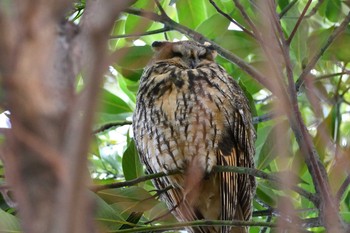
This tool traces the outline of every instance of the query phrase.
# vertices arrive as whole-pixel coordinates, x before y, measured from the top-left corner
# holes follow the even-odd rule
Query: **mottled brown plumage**
[[[133,121],[134,136],[140,157],[149,173],[166,172],[178,169],[184,172],[180,175],[170,176],[154,180],[155,186],[161,190],[171,187],[173,188],[160,196],[179,221],[191,221],[200,219],[243,220],[250,220],[252,213],[252,199],[255,192],[255,179],[247,175],[232,173],[213,173],[212,169],[214,165],[223,165],[253,167],[254,145],[255,133],[247,100],[238,84],[229,76],[225,70],[214,61],[216,53],[210,45],[204,45],[191,41],[182,41],[178,42],[154,42],[152,46],[156,52],[155,56],[145,69],[141,79]],[[248,228],[214,227],[200,227],[187,229],[192,232],[210,233],[217,232],[225,233],[240,232],[248,232]]]

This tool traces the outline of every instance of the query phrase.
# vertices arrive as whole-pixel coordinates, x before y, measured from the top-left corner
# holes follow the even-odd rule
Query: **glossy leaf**
[[[147,29],[151,26],[153,22],[149,19],[138,16],[132,15],[133,14],[128,14],[126,19],[125,26],[125,34],[133,34],[138,33],[141,31],[147,31]],[[140,9],[152,11],[154,11],[155,7],[154,1],[136,1],[133,5],[133,7]]]
[[[100,197],[98,195],[94,195],[95,200],[97,204],[97,210],[98,210],[95,217],[98,222],[99,222],[110,231],[114,231],[118,229],[122,224],[126,222],[126,220],[116,211],[106,202]]]
[[[128,146],[128,147],[124,153],[122,162],[124,175],[126,180],[129,180],[134,179],[143,175],[143,167],[140,161],[138,153],[136,149],[135,143],[133,139],[131,141]]]
[[[341,15],[341,0],[325,0],[323,4],[321,4],[321,6],[319,10],[321,15],[327,17],[327,19],[333,22],[336,22],[339,18]]]
[[[131,213],[135,211],[138,212],[142,212],[146,211],[150,209],[154,206],[159,203],[154,197],[150,195],[150,193],[140,187],[132,186],[132,187],[121,189],[111,189],[100,191],[99,194],[107,203],[113,203],[123,210],[123,212]]]
[[[276,142],[276,138],[279,137],[284,138],[288,138],[288,131],[284,131],[280,128],[286,129],[286,125],[285,127],[286,122],[282,122],[277,124],[271,129],[261,150],[257,161],[257,165],[256,165],[258,169],[265,169],[278,155],[278,149],[277,149],[279,145]],[[286,152],[289,148],[285,148]]]
[[[206,19],[208,16],[206,10],[206,5],[205,1],[199,0],[178,0],[176,3],[176,7],[178,11],[178,13],[179,23],[180,23],[189,27],[190,28],[194,29],[199,25],[202,23],[203,19]]]
[[[101,110],[99,110],[103,113],[110,114],[119,114],[130,113],[133,111],[132,110],[127,103],[126,103],[119,97],[108,91],[104,89],[102,93],[102,103]]]
[[[115,52],[118,56],[119,57],[115,60],[116,64],[117,65],[126,69],[132,70],[136,70],[143,69],[147,64],[153,55],[153,51],[150,46],[135,46],[133,47],[126,47],[119,49]]]
[[[196,29],[197,32],[201,33],[210,39],[214,39],[218,37],[226,32],[230,22],[220,14],[215,14],[209,18],[201,23]],[[220,25],[220,27],[217,26]]]

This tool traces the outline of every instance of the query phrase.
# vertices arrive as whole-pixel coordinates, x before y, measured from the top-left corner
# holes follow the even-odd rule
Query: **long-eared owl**
[[[156,41],[152,45],[156,53],[145,69],[141,78],[133,120],[134,137],[141,160],[144,164],[148,173],[168,172],[176,170],[181,174],[171,175],[153,180],[154,185],[161,191],[161,199],[165,201],[169,209],[179,221],[191,221],[203,219],[211,220],[249,220],[252,215],[252,201],[255,191],[255,178],[249,175],[226,172],[218,173],[212,171],[214,165],[254,167],[253,157],[255,152],[254,148],[255,132],[247,99],[236,81],[232,79],[222,67],[215,62],[216,51],[208,44],[203,45],[194,41],[164,42]],[[248,232],[247,227],[213,226],[202,226],[187,229],[191,232],[211,233],[216,232],[226,233],[239,232]]]

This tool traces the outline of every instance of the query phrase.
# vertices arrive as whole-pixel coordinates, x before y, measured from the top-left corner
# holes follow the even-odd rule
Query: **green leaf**
[[[127,103],[124,102],[121,98],[110,92],[105,89],[104,89],[102,93],[102,99],[101,97],[102,102],[102,106],[101,107],[100,112],[110,114],[115,114],[130,113],[133,111],[132,110]]]
[[[142,188],[134,186],[122,189],[110,189],[101,191],[97,194],[101,197],[108,203],[112,203],[119,208],[123,210],[123,213],[139,212],[143,212],[148,210],[152,208],[159,203],[153,196],[151,196],[149,192]]]
[[[350,39],[350,26],[348,26],[345,31],[340,34],[334,41],[326,52],[327,57],[331,58],[329,59],[334,59],[334,55],[338,60],[345,62],[346,63],[350,62],[350,46],[348,46]]]
[[[286,129],[286,121],[282,121],[274,126],[269,133],[263,146],[260,152],[257,163],[257,169],[262,170],[266,168],[278,155],[278,146],[276,142],[276,137],[279,137],[284,138],[288,136],[288,131],[286,130],[281,130],[281,128]]]
[[[202,22],[196,29],[196,31],[202,34],[210,39],[214,39],[219,36],[226,32],[230,22],[224,17],[222,15],[218,14],[214,14],[214,15]],[[217,26],[220,25],[219,27]]]
[[[251,37],[245,33],[241,31],[233,31],[229,30],[222,34],[222,35],[215,38],[214,41],[235,54],[239,56],[244,58],[253,53],[257,53],[258,46],[255,40]]]
[[[289,0],[278,0],[278,5],[282,11],[286,6],[288,6],[289,2]]]
[[[148,63],[153,55],[153,51],[150,46],[145,46],[124,47],[115,51],[116,54],[118,54],[118,59],[114,62],[119,66],[129,70],[136,70],[143,69]]]
[[[136,149],[135,143],[132,139],[128,146],[123,155],[122,165],[124,174],[126,180],[129,180],[137,178],[145,174],[143,172],[143,167],[140,161],[138,153]]]
[[[126,19],[125,26],[125,34],[133,34],[138,33],[142,30],[143,31],[147,31],[147,30],[152,24],[154,22],[146,18],[130,14],[128,14]],[[151,11],[154,11],[155,7],[154,1],[147,1],[141,0],[143,1],[137,1],[135,2],[137,3],[133,4],[133,7],[140,9]]]
[[[128,123],[127,118],[131,118],[132,116],[132,112],[128,113],[118,114],[114,114],[100,113],[98,115],[97,123],[95,127],[95,129],[97,129],[107,124],[126,123],[124,124]]]
[[[176,6],[178,13],[179,23],[187,26],[192,29],[195,29],[202,21],[208,17],[206,10],[206,6],[205,1],[201,0],[179,0],[176,2]]]
[[[159,202],[159,203],[149,210],[144,213],[145,217],[150,220],[154,219],[158,219],[160,218],[161,223],[171,223],[178,222],[172,214],[168,214],[169,212],[169,210],[164,202]]]
[[[270,183],[263,181],[264,182],[259,182],[258,185],[256,192],[256,196],[263,201],[271,206],[275,206],[275,205],[277,202],[278,196],[274,190],[275,189],[271,187]]]
[[[321,16],[324,16],[329,20],[333,22],[337,22],[342,15],[341,12],[342,11],[341,6],[341,0],[325,0],[321,6],[319,10]]]
[[[134,87],[138,88],[138,84],[130,80],[123,77],[118,77],[118,84],[121,89],[129,98],[134,104],[136,101],[136,92],[134,92],[130,91],[130,87],[132,89],[136,88]],[[137,92],[137,89],[136,90]]]
[[[14,216],[8,213],[1,209],[0,210],[0,232],[6,233],[10,233],[21,232],[20,224],[18,219]]]
[[[98,195],[94,194],[93,194],[97,204],[97,212],[95,217],[98,222],[102,223],[104,227],[105,227],[110,231],[114,231],[119,229],[122,224],[126,222],[126,220],[116,211],[106,202],[100,197]]]
[[[307,57],[307,52],[308,50],[307,43],[304,42],[307,41],[309,35],[310,27],[308,21],[302,21],[299,26],[291,42],[290,49],[291,47],[290,52],[292,59],[297,61],[301,65],[303,60]],[[283,22],[283,23],[286,33],[289,36],[294,28],[297,22],[297,19],[290,19],[286,18]],[[288,12],[292,15],[299,15],[301,14],[300,10],[296,7],[292,7]]]
[[[348,26],[346,30],[337,37],[324,53],[322,57],[324,60],[328,60],[332,61],[335,59],[346,62],[350,62],[350,47],[346,45],[350,39],[350,26]],[[332,32],[337,28],[332,27],[331,28],[323,29],[313,32],[309,38],[307,43],[309,50],[309,59],[318,51],[322,48],[328,39]]]

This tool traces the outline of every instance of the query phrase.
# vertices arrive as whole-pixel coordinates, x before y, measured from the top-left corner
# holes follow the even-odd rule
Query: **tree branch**
[[[174,171],[167,173],[167,174],[163,172],[151,174],[143,176],[127,181],[114,183],[103,185],[97,185],[92,187],[91,189],[93,192],[97,192],[102,190],[114,188],[120,188],[130,186],[132,186],[139,183],[150,180],[176,174],[178,174],[181,172],[178,170],[174,170]]]
[[[316,77],[314,81],[317,82],[315,81],[319,81],[321,80],[330,78],[343,75],[350,75],[350,70],[344,70],[346,71],[330,74],[328,74]]]
[[[326,171],[323,165],[319,160],[319,156],[315,150],[311,137],[307,131],[306,127],[302,119],[297,100],[297,92],[294,85],[293,77],[292,64],[290,59],[288,43],[284,38],[284,36],[278,16],[271,11],[276,25],[278,35],[282,44],[281,43],[281,48],[285,62],[289,91],[290,106],[292,111],[288,111],[288,117],[297,141],[301,150],[305,156],[306,162],[309,170],[313,179],[313,181],[316,190],[319,194],[322,201],[320,206],[316,206],[320,209],[320,214],[325,223],[326,228],[330,231],[334,231],[341,232],[342,226],[342,222],[334,202],[334,200],[331,194]]]
[[[110,123],[103,125],[97,129],[93,131],[93,134],[96,134],[101,133],[107,130],[110,130],[111,128],[127,125],[131,125],[132,123],[132,121],[125,121],[121,122],[116,122]]]
[[[229,15],[222,11],[216,4],[213,0],[209,0],[209,1],[217,11],[220,14],[226,18],[231,22],[241,29],[243,31],[252,37],[256,39],[255,35],[251,32],[245,28],[235,20]]]
[[[316,13],[321,5],[324,1],[325,0],[318,0],[317,4],[313,7],[309,14],[305,16],[305,18],[309,18],[315,14],[316,14]]]
[[[201,226],[240,226],[261,227],[271,227],[271,228],[276,226],[274,223],[262,222],[245,221],[233,220],[229,221],[221,220],[196,220],[198,221],[185,222],[169,224],[158,225],[154,226],[136,227],[132,229],[129,229],[112,231],[110,232],[121,233],[140,232],[144,232],[163,231],[183,228],[186,227],[193,227],[193,228]]]
[[[246,12],[244,8],[240,3],[239,0],[233,0],[234,3],[237,8],[240,12],[243,17],[248,25],[249,25],[258,41],[262,41],[261,40],[260,34],[255,25],[250,18]]]
[[[282,188],[281,182],[278,177],[274,175],[268,174],[262,171],[256,169],[244,167],[222,166],[217,165],[213,167],[213,172],[217,173],[220,172],[232,172],[240,174],[247,174],[274,182]],[[181,173],[182,172],[178,170],[174,170],[167,174],[163,172],[148,175],[144,176],[131,180],[123,182],[119,182],[105,185],[98,185],[91,188],[92,191],[97,192],[106,189],[115,188],[119,188],[123,187],[130,186],[146,181],[161,177],[173,175]],[[297,186],[294,186],[292,189],[309,200],[317,206],[319,202],[318,197],[313,194],[308,192]]]
[[[286,13],[295,5],[295,2],[296,4],[298,0],[294,0],[291,2],[280,12],[279,17],[279,18],[283,18]]]
[[[141,33],[139,33],[123,35],[110,36],[109,39],[116,39],[125,38],[138,37],[152,35],[160,33],[162,33],[167,32],[172,30],[166,27],[163,28],[154,30]]]
[[[296,33],[299,26],[300,26],[301,22],[303,19],[309,7],[312,2],[312,0],[309,0],[303,10],[297,21],[297,22],[291,33],[289,37],[286,41],[286,44],[289,45],[290,45],[291,42],[293,38]]]
[[[60,217],[51,224],[58,230],[53,233],[70,232],[83,232],[94,231],[88,222],[83,225],[83,229],[76,228],[70,223],[82,222],[82,218],[93,213],[89,206],[82,204],[82,202],[89,202],[90,198],[86,191],[88,175],[86,168],[87,156],[91,139],[91,130],[95,115],[95,111],[103,78],[103,74],[107,68],[108,62],[107,43],[110,31],[117,17],[121,11],[132,4],[134,0],[118,1],[89,0],[87,3],[81,23],[81,30],[79,36],[75,41],[76,45],[75,49],[79,51],[83,59],[80,59],[83,74],[85,78],[85,88],[75,99],[72,104],[68,122],[64,135],[64,139],[62,151],[66,159],[70,161],[66,165],[67,172],[62,187],[56,195],[60,198],[55,210]],[[72,206],[77,206],[80,208],[72,208]]]
[[[337,200],[340,201],[342,198],[345,192],[349,186],[350,184],[350,175],[348,175],[342,184],[338,191],[336,195]]]

